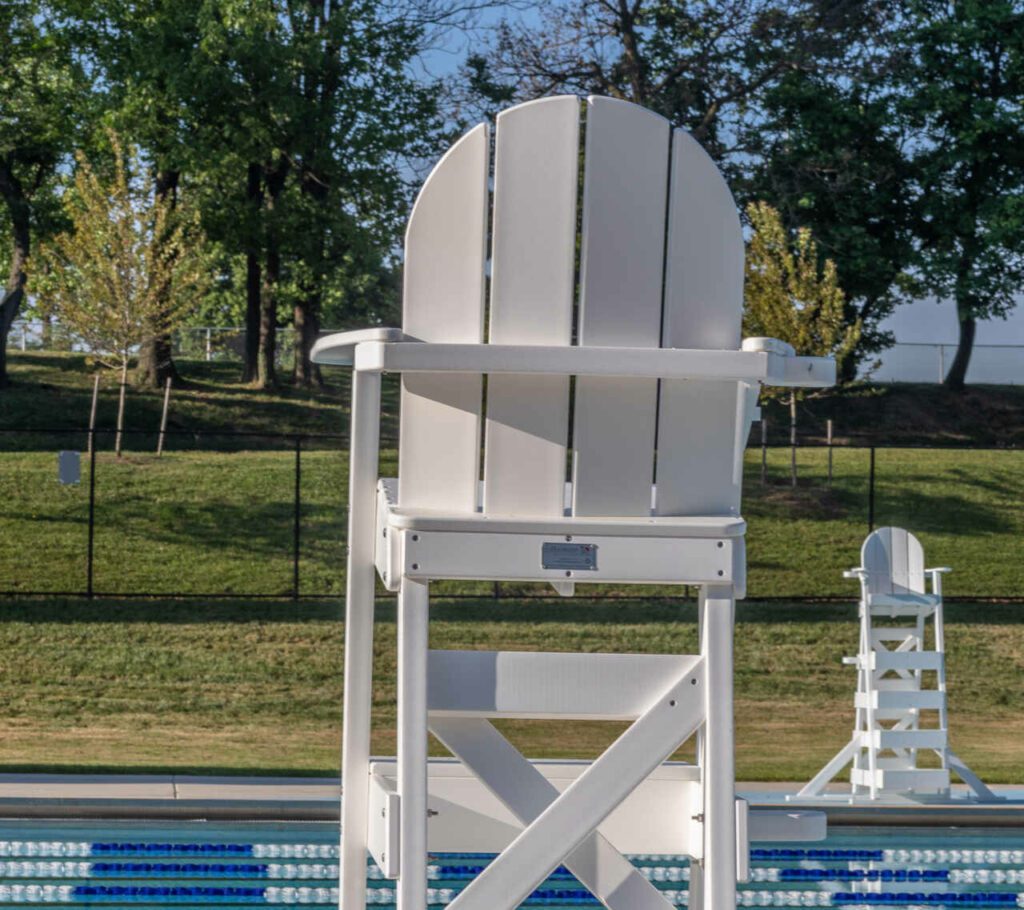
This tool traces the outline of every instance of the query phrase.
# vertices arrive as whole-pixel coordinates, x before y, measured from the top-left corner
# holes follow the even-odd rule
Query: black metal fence
[[[347,485],[346,439],[342,434],[287,434],[169,431],[162,455],[158,457],[155,432],[126,432],[123,458],[113,456],[113,429],[96,430],[92,443],[84,430],[0,429],[0,596],[25,596],[279,599],[339,598],[344,590]],[[853,591],[840,572],[857,562],[861,540],[870,529],[887,524],[906,526],[923,538],[930,563],[953,565],[946,593],[964,599],[1024,600],[1024,564],[1017,551],[1024,532],[1024,451],[1008,449],[888,447],[874,445],[766,444],[747,450],[744,511],[749,527],[749,599],[849,599]],[[443,583],[437,592],[451,597],[519,599],[551,595],[545,585]],[[678,588],[593,586],[593,597],[679,597]],[[57,451],[80,452],[78,482],[60,483]],[[389,448],[382,453],[382,474],[394,473],[396,456]]]

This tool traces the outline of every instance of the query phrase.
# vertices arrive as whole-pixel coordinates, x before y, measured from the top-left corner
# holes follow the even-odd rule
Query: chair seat
[[[905,593],[901,594],[869,594],[866,600],[873,615],[886,615],[897,616],[903,614],[911,614],[916,615],[923,611],[930,612],[941,605],[942,597],[934,595],[919,593]]]
[[[380,523],[397,530],[478,533],[532,534],[547,536],[556,535],[572,536],[577,535],[612,537],[736,538],[744,536],[746,524],[742,518],[734,516],[660,516],[652,515],[632,517],[579,517],[568,515],[548,517],[505,515],[486,515],[482,512],[462,513],[399,507],[397,503],[397,478],[383,478],[378,483],[379,501],[387,512]],[[567,484],[567,499],[571,502],[571,484]]]

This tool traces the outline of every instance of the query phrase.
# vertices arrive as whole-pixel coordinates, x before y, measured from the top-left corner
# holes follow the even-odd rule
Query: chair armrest
[[[829,386],[835,381],[835,368],[832,359],[797,357],[769,350],[731,351],[644,348],[425,343],[418,344],[367,341],[359,344],[355,356],[355,369],[368,372],[495,373],[610,376],[646,378],[722,380],[765,383],[772,385]]]
[[[863,568],[859,567],[843,571],[843,577],[847,579],[863,579],[867,573]]]
[[[351,366],[354,362],[356,345],[367,342],[394,342],[413,341],[400,329],[382,327],[334,333],[318,338],[311,350],[311,362],[323,365]]]
[[[945,574],[949,573],[953,571],[951,567],[938,567],[934,568],[929,568],[924,570],[926,574]]]

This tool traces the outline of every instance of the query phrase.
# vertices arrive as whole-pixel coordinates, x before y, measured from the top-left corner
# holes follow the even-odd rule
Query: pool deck
[[[239,819],[325,821],[337,821],[340,789],[338,780],[330,778],[157,775],[100,775],[0,774],[0,818],[210,819]],[[1024,788],[1017,786],[996,786],[991,789],[1006,799],[996,803],[978,803],[965,798],[963,788],[954,787],[954,797],[946,802],[905,800],[888,804],[856,805],[839,797],[839,787],[829,799],[803,802],[786,802],[786,795],[795,792],[801,784],[772,782],[740,782],[736,789],[757,809],[813,808],[825,811],[831,825],[903,825],[1024,826]]]

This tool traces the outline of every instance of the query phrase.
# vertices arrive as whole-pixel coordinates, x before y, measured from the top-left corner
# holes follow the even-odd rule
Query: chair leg
[[[375,590],[374,548],[375,544],[375,490],[378,465],[380,374],[355,372],[353,381],[348,538],[349,546],[346,591],[341,827],[339,904],[347,910],[364,910],[366,895],[367,823],[372,690],[373,621]]]
[[[398,789],[401,800],[399,876],[397,894],[397,910],[427,910],[427,686],[429,591],[426,583],[403,578],[398,603]]]
[[[736,843],[733,696],[733,646],[734,592],[730,586],[709,586],[701,591],[701,652],[706,661],[707,673],[703,779],[705,832],[703,906],[707,910],[735,910],[736,880]]]

